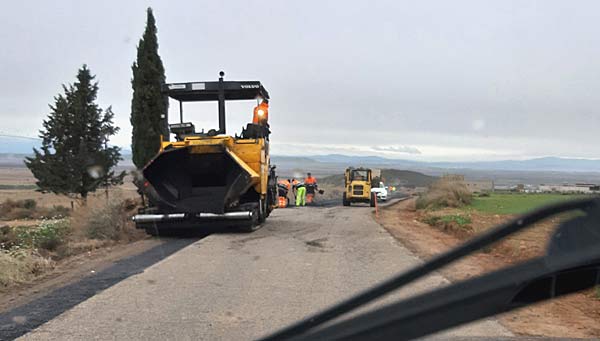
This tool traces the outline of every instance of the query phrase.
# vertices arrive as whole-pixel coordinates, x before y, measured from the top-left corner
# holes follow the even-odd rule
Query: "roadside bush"
[[[467,215],[458,214],[442,215],[435,215],[429,214],[420,218],[419,220],[431,226],[440,228],[444,230],[459,231],[465,232],[473,230],[471,224],[472,222],[471,218]]]
[[[458,207],[472,203],[473,196],[466,186],[463,182],[446,180],[442,179],[437,181],[431,185],[428,191],[420,195],[416,202],[416,209],[437,209],[445,207]]]
[[[28,282],[29,280],[53,267],[53,263],[52,261],[41,256],[36,251],[27,249],[16,249],[10,251],[0,250],[0,287],[7,287],[15,284]]]
[[[29,219],[33,219],[37,218],[37,215],[35,209],[19,208],[15,208],[6,216],[8,220],[16,220]]]
[[[438,226],[442,225],[443,226],[451,224],[455,224],[460,227],[465,227],[472,223],[472,221],[470,217],[466,215],[456,214],[449,215],[444,215],[440,216],[434,215],[427,215],[420,220],[429,225],[434,226]]]
[[[65,206],[61,205],[55,205],[50,208],[47,211],[44,215],[49,218],[55,218],[55,219],[59,218],[63,218],[67,217],[71,215],[71,209]]]
[[[20,202],[23,208],[28,209],[35,209],[37,206],[37,202],[33,199],[25,199]]]
[[[15,228],[17,237],[16,238],[17,245],[21,247],[36,248],[52,251],[56,250],[58,246],[65,242],[68,233],[70,229],[69,221],[65,219],[59,220],[43,220],[38,227],[24,226]]]
[[[3,225],[5,226],[0,226],[0,250],[8,250],[18,244],[18,241],[17,234],[15,231],[15,229],[7,225]]]
[[[462,227],[466,226],[472,223],[472,221],[470,217],[465,215],[455,214],[451,215],[446,215],[441,217],[441,221],[446,224],[450,223],[454,223]]]
[[[423,217],[419,220],[431,226],[436,226],[440,221],[440,216],[431,215],[427,215]]]
[[[34,199],[16,200],[6,199],[0,206],[0,219],[7,220],[23,219],[34,218],[36,215],[36,211],[37,203]]]
[[[106,205],[90,209],[84,216],[77,219],[81,225],[83,232],[87,238],[103,240],[115,240],[126,239],[129,233],[133,230],[132,225],[129,219],[129,212],[136,207],[135,202],[131,200],[125,200],[121,202],[113,202]]]
[[[61,218],[69,216],[71,213],[70,209],[62,205],[55,205],[49,208],[45,207],[39,207],[34,199],[15,200],[7,199],[0,206],[0,219],[5,220],[28,219],[53,218]]]

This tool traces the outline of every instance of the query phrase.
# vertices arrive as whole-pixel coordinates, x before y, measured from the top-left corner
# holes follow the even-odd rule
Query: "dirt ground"
[[[499,321],[517,335],[556,337],[589,338],[600,338],[600,301],[591,290],[571,295],[548,302],[528,307],[499,316]],[[511,218],[511,216],[472,214],[472,224],[475,228],[468,230],[444,230],[431,226],[420,221],[425,213],[414,210],[414,198],[380,210],[378,221],[394,236],[410,249],[424,259],[430,258],[457,245],[478,232]],[[476,254],[443,269],[441,273],[452,281],[462,280],[512,264],[539,254],[545,247],[549,232],[555,227],[556,219],[519,234],[485,252]]]
[[[0,203],[8,199],[16,200],[33,199],[37,201],[39,206],[43,206],[50,207],[54,205],[62,205],[66,207],[70,207],[71,199],[65,196],[57,195],[49,193],[42,193],[32,189],[0,189]],[[35,185],[35,179],[29,170],[24,167],[9,167],[11,168],[0,167],[0,185]],[[129,176],[124,179],[124,184],[113,188],[109,188],[109,198],[117,198],[124,199],[132,197],[137,197],[136,189]],[[90,201],[96,198],[105,200],[105,193],[104,189],[100,189],[90,195]]]

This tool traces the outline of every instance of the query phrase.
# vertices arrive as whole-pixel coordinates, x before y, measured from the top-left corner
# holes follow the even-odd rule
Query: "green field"
[[[12,184],[0,184],[0,190],[34,190],[38,188],[37,186],[33,184],[24,185],[16,184],[18,185]]]
[[[488,197],[474,197],[472,204],[466,207],[466,209],[473,209],[481,212],[495,214],[522,214],[536,208],[547,204],[581,197],[581,195],[568,195],[548,193],[539,193],[531,194],[517,193],[513,194],[505,193],[501,194],[493,193]]]

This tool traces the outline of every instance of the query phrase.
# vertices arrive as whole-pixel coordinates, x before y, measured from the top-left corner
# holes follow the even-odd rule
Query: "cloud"
[[[272,151],[294,155],[336,153],[427,160],[483,160],[553,155],[598,158],[600,116],[600,72],[597,66],[600,48],[595,42],[600,23],[593,18],[600,8],[600,2],[590,2],[565,11],[565,3],[547,2],[541,12],[535,2],[520,4],[518,12],[510,2],[499,2],[492,7],[482,2],[436,4],[436,12],[427,3],[413,2],[408,12],[402,2],[386,2],[364,11],[365,1],[338,1],[327,6],[312,0],[301,2],[274,2],[269,7],[270,19],[258,25],[243,25],[247,17],[245,2],[154,2],[160,48],[168,82],[216,80],[218,71],[223,67],[227,80],[260,80],[271,93]],[[12,135],[36,136],[54,95],[62,91],[60,84],[73,82],[77,68],[86,61],[100,83],[98,102],[102,108],[112,104],[119,132],[110,142],[130,149],[131,65],[135,58],[137,42],[144,28],[147,3],[110,0],[91,3],[75,2],[66,11],[50,2],[40,2],[32,7],[23,2],[11,1],[5,11],[15,14],[0,20],[0,32],[31,32],[4,36],[0,64],[3,80],[0,84],[0,126]],[[218,126],[216,103],[188,103],[183,118],[206,130]],[[227,102],[227,132],[238,134],[252,116],[253,101]],[[107,26],[100,39],[88,39],[97,32],[97,21],[109,14],[114,25]],[[246,53],[255,49],[255,38],[269,35],[270,44],[262,46],[264,53]],[[237,24],[215,34],[205,34],[223,21]],[[173,100],[170,115],[172,123],[179,119],[178,104]],[[190,35],[199,38],[200,44],[187,44]],[[565,25],[556,25],[556,17],[564,18]],[[42,54],[46,63],[37,62]],[[202,63],[193,63],[201,55]],[[208,46],[214,53],[204,53]],[[309,11],[319,5],[320,11]],[[22,17],[33,18],[25,23]]]
[[[378,152],[403,153],[401,154],[422,154],[420,150],[415,147],[409,146],[372,146],[371,149]]]

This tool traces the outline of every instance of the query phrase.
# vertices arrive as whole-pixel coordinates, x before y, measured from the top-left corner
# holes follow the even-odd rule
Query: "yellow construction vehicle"
[[[270,165],[269,146],[268,104],[269,94],[259,81],[224,81],[222,71],[218,81],[165,84],[162,93],[179,102],[180,123],[169,125],[170,132],[175,135],[175,141],[161,140],[159,153],[143,168],[144,190],[149,200],[147,205],[133,219],[138,227],[153,235],[180,228],[200,228],[207,222],[224,221],[248,231],[257,230],[276,205],[277,195],[275,169]],[[218,101],[219,129],[197,132],[192,122],[183,121],[183,102]],[[226,135],[225,102],[229,100],[254,100],[260,102],[254,110],[253,123],[249,123],[239,136]]]
[[[356,168],[348,167],[345,172],[345,188],[342,201],[344,206],[349,206],[353,203],[360,202],[365,203],[369,203],[371,207],[374,207],[376,203],[376,194],[371,192],[372,182],[372,170],[365,168]]]

